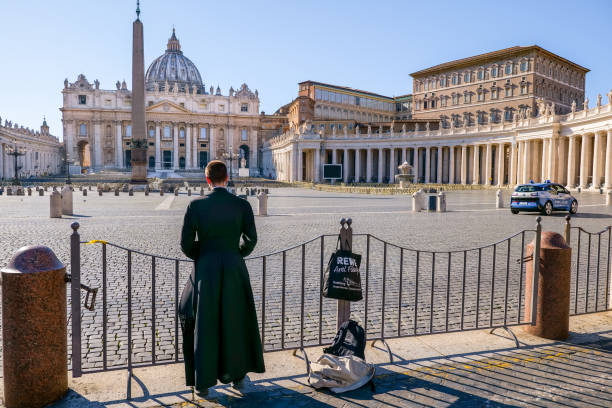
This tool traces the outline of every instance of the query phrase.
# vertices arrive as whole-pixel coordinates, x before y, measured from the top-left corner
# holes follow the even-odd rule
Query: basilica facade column
[[[522,174],[523,178],[522,180],[522,184],[526,184],[529,180],[530,175],[530,163],[531,165],[530,156],[530,141],[523,141],[523,147],[522,170]]]
[[[191,148],[192,144],[191,137],[191,127],[188,123],[185,126],[185,144],[186,152],[185,150],[186,161],[185,165],[186,169],[191,169],[192,167],[192,161]]]
[[[4,169],[5,163],[5,151],[4,144],[0,143],[0,180],[2,180],[6,178],[5,175],[5,167]]]
[[[344,183],[348,183],[349,165],[349,152],[347,148],[343,149],[343,181]]]
[[[372,161],[373,159],[372,148],[368,147],[366,151],[367,152],[366,157],[366,183],[370,183],[372,178]]]
[[[117,121],[116,124],[116,163],[117,167],[122,169],[125,168],[124,159],[123,149],[122,134],[122,125],[121,121]]]
[[[321,157],[320,146],[314,150],[314,167],[315,165],[314,174],[314,182],[319,183],[321,180]]]
[[[198,153],[199,142],[200,136],[200,127],[196,124],[197,125],[189,125],[192,129],[192,168],[197,169],[200,167]]]
[[[612,189],[612,128],[607,130],[606,148],[605,155],[605,182],[604,187],[607,189]],[[612,108],[612,103],[611,106]]]
[[[396,166],[397,168],[396,161],[396,149],[392,147],[390,150],[389,163],[389,184],[393,184],[395,180]]]
[[[208,136],[209,138],[209,151],[210,155],[209,160],[213,160],[217,159],[216,154],[216,134],[214,126],[211,125],[208,130],[209,134]]]
[[[93,168],[96,169],[102,168],[102,148],[101,143],[100,126],[100,122],[101,121],[97,120],[93,122],[94,138],[94,162],[92,165]]]
[[[359,183],[360,182],[361,174],[361,151],[359,148],[355,149],[355,164],[354,162],[355,168],[355,178],[354,176],[355,183]]]
[[[173,130],[173,170],[178,170],[179,168],[179,142],[178,125],[174,123]]]
[[[492,145],[491,143],[487,143],[485,153],[486,153],[485,160],[485,173],[484,178],[485,176],[484,184],[488,186],[492,184]]]
[[[160,171],[161,167],[161,133],[160,122],[155,122],[155,169]]]
[[[540,181],[543,182],[547,179],[548,179],[548,154],[550,139],[542,139],[541,165],[541,168]]]
[[[304,174],[303,167],[303,151],[302,147],[298,145],[297,150],[297,169],[296,180],[300,182],[303,181],[303,172]]]

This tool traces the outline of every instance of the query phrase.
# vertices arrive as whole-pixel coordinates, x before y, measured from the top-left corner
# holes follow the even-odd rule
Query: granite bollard
[[[87,189],[83,189],[82,191],[82,195],[84,196],[88,196],[87,195],[88,190]]]
[[[540,256],[540,266],[537,291],[537,301],[535,325],[525,325],[525,330],[530,334],[540,337],[553,340],[562,340],[567,338],[569,333],[570,288],[571,278],[571,250],[562,235],[547,230],[541,233]],[[527,284],[525,295],[525,316],[531,316],[531,308],[533,289],[531,284]],[[526,275],[526,282],[532,282],[534,273],[533,260],[527,262]],[[527,247],[526,255],[527,259],[533,256],[535,245],[535,238]]]
[[[58,191],[53,191],[50,196],[50,218],[61,218],[62,216],[62,200],[61,195]]]
[[[145,196],[149,196],[150,190],[149,186],[147,185],[145,188],[144,192]]]
[[[179,189],[180,188],[176,187],[174,189],[174,195],[177,196],[179,195]]]
[[[62,190],[62,195],[61,193],[62,201],[62,214],[65,215],[73,215],[73,192],[70,186],[65,186]]]
[[[440,192],[437,196],[437,212],[446,212],[446,195],[444,192]]]
[[[119,196],[119,188],[115,188],[114,193],[115,196]]]
[[[13,195],[13,191],[11,187],[7,187],[6,191],[6,195],[8,196],[12,196]]]
[[[134,194],[134,191],[132,187],[130,187],[128,191],[128,195],[131,196],[135,195]]]
[[[42,189],[38,189],[38,192],[39,196],[44,196],[44,194],[45,190],[41,188]]]
[[[258,203],[258,215],[261,216],[267,216],[267,207],[268,195],[262,192],[261,192],[257,195]]]
[[[32,189],[33,188],[29,187],[27,189],[27,194],[28,196],[32,196]]]
[[[42,246],[31,246],[19,249],[6,268],[2,269],[2,328],[4,379],[4,402],[7,408],[36,408],[45,406],[63,396],[68,389],[67,361],[66,288],[65,280],[66,268],[49,248]]]
[[[503,208],[504,206],[504,204],[503,193],[501,189],[498,189],[496,193],[496,208]]]
[[[192,194],[191,188],[188,188],[187,193],[188,196],[191,196]]]
[[[608,190],[606,194],[606,205],[608,206],[612,206],[612,190]]]

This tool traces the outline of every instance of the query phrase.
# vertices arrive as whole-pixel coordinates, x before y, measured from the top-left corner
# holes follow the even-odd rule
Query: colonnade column
[[[547,179],[548,179],[554,182],[562,182],[558,178],[556,174],[556,167],[557,169],[556,163],[558,162],[557,157],[559,152],[557,147],[558,143],[558,138],[553,137],[549,140],[548,151],[548,155],[547,153],[548,158],[547,169],[548,175]]]
[[[475,184],[479,184],[480,172],[479,160],[480,152],[480,146],[478,145],[474,145],[473,152],[473,167],[472,184],[477,185]]]
[[[5,173],[4,166],[5,162],[4,153],[4,144],[1,144],[0,142],[0,180],[6,177]]]
[[[425,184],[431,183],[430,182],[430,178],[431,158],[431,153],[430,148],[428,145],[425,149],[425,181],[424,179]]]
[[[297,181],[303,181],[303,150],[301,146],[297,148],[298,159],[297,162],[297,173],[296,177]]]
[[[491,171],[492,167],[492,145],[491,143],[487,143],[485,153],[486,151],[485,166],[486,166],[485,171],[485,179],[484,184],[487,185],[491,185],[492,173]]]
[[[210,125],[209,130],[209,149],[210,155],[209,160],[216,160],[215,142],[214,127]]]
[[[529,181],[530,173],[529,169],[530,167],[530,145],[529,141],[523,141],[523,155],[522,166],[523,178],[522,183],[525,184]]]
[[[122,132],[122,125],[120,121],[118,121],[116,125],[116,159],[117,167],[120,168],[124,168],[124,157],[123,153]]]
[[[581,151],[580,158],[580,186],[582,189],[586,188],[588,180],[587,181],[588,175],[588,169],[586,161],[587,161],[588,147],[589,141],[589,137],[585,135],[582,135]]]
[[[384,151],[381,147],[378,150],[378,183],[382,183],[383,181],[383,172],[384,166],[383,168],[384,156]]]
[[[419,182],[419,149],[420,148],[417,147],[413,148],[413,166],[414,182],[417,183]]]
[[[612,128],[607,130],[606,150],[605,169],[605,182],[604,187],[607,189],[612,189]]]
[[[454,150],[455,146],[449,146],[449,178],[448,183],[451,184],[455,184],[455,152]]]
[[[509,174],[508,185],[512,185],[517,184],[517,149],[516,142],[512,142],[510,148],[510,153]]]
[[[468,154],[467,149],[467,145],[462,145],[461,148],[461,162],[460,179],[460,183],[464,185],[468,184],[467,183],[467,160]]]
[[[372,178],[372,163],[373,157],[371,148],[367,148],[366,161],[366,183],[370,183]]]
[[[315,167],[314,176],[314,182],[319,183],[321,180],[321,156],[320,147],[317,147],[314,151],[314,163]]]
[[[195,169],[199,168],[199,163],[198,150],[200,133],[200,129],[198,125],[194,125],[196,126],[191,126],[192,130],[192,167]]]
[[[504,183],[505,162],[504,157],[505,159],[504,149],[505,151],[505,144],[501,143],[497,145],[497,185],[501,187]]]
[[[396,153],[396,149],[392,147],[390,150],[389,163],[389,184],[393,184],[395,179],[396,161],[395,155]]]
[[[343,179],[344,183],[348,183],[348,172],[349,174],[348,167],[349,169],[348,160],[349,154],[348,149],[343,149]]]
[[[405,161],[406,163],[407,153],[407,149],[409,148],[402,148],[401,151],[401,163],[402,165]]]
[[[600,160],[601,140],[601,136],[599,132],[595,132],[594,139],[593,157],[592,174],[593,175],[592,180],[592,188],[598,188],[600,181]]]
[[[354,182],[359,184],[361,172],[360,149],[355,149],[355,161],[354,166],[355,164],[355,169]]]
[[[437,152],[437,182],[438,184],[442,184],[442,173],[443,165],[442,167],[443,155],[443,147],[439,145]]]
[[[547,179],[548,179],[548,169],[547,162],[548,154],[550,139],[542,139],[542,143],[541,166],[541,170],[540,181],[543,182]]]

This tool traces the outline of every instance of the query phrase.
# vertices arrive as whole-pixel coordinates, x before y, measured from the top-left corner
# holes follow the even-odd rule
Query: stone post
[[[134,192],[133,187],[130,187],[128,191],[128,195],[131,196],[135,195],[134,194]]]
[[[160,186],[160,191],[159,189],[160,196],[163,196],[164,194],[163,186]]]
[[[174,195],[177,196],[179,195],[179,187],[175,187],[174,190]]]
[[[39,196],[44,196],[44,191],[43,189],[40,189],[38,190]]]
[[[525,326],[525,330],[529,333],[536,336],[554,340],[562,340],[568,338],[571,270],[571,250],[562,235],[548,230],[542,233],[540,252],[540,267],[537,288],[537,303],[535,318],[535,324]],[[526,295],[525,310],[526,316],[531,316],[533,289],[529,283],[526,287]],[[529,261],[527,267],[526,282],[532,282],[534,273],[534,261]],[[535,240],[527,246],[527,257],[534,255]]]
[[[117,196],[119,196],[119,189],[117,186],[114,191],[114,195]]]
[[[202,186],[200,189],[200,196],[204,196],[204,189]]]
[[[7,196],[11,196],[13,195],[12,192],[12,187],[8,186],[6,190]]]
[[[503,208],[504,206],[504,204],[503,193],[501,189],[498,189],[496,193],[496,208]]]
[[[32,195],[32,191],[31,187],[28,187],[27,190],[27,195],[30,196]]]
[[[88,192],[88,191],[87,189],[83,189],[82,194],[83,196],[87,196]]]
[[[62,198],[60,193],[56,191],[55,191],[51,193],[50,198],[50,218],[61,218],[62,216]]]
[[[192,191],[191,188],[188,188],[187,193],[188,196],[191,196],[192,195]]]
[[[42,407],[62,397],[68,389],[67,360],[66,296],[65,267],[57,258],[51,249],[43,246],[31,246],[22,248],[15,254],[6,268],[2,270],[2,330],[4,378],[4,402],[7,408]]]
[[[61,193],[62,201],[62,214],[65,215],[73,215],[73,193],[71,188],[67,184],[62,190],[62,195]]]
[[[265,192],[261,192],[257,194],[258,204],[258,215],[261,216],[267,216],[267,206],[268,196]]]
[[[612,206],[612,190],[608,190],[606,194],[606,205],[608,206]]]
[[[446,212],[446,196],[444,192],[439,192],[437,196],[437,212]]]
[[[412,211],[415,212],[420,212],[422,208],[421,205],[421,194],[420,192],[416,192],[412,194]]]

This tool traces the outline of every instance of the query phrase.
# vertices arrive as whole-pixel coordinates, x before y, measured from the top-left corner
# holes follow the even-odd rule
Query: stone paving
[[[248,264],[260,320],[264,279],[262,255],[298,245],[285,253],[284,277],[282,253],[266,257],[264,338],[266,350],[298,346],[302,329],[305,344],[327,343],[334,336],[334,301],[324,300],[321,307],[319,292],[321,270],[335,247],[335,237],[331,236],[300,245],[323,234],[336,234],[340,217],[352,217],[355,234],[371,234],[369,253],[367,236],[355,236],[354,251],[364,255],[362,266],[364,284],[368,289],[368,302],[355,303],[353,317],[367,327],[369,337],[407,335],[471,328],[484,327],[523,320],[522,309],[525,283],[519,260],[523,245],[533,238],[531,231],[505,241],[508,236],[526,229],[535,229],[534,214],[511,215],[508,209],[495,210],[495,191],[458,192],[448,193],[448,213],[412,213],[409,197],[326,193],[300,189],[272,189],[268,205],[269,217],[256,217],[259,242]],[[70,223],[79,221],[82,241],[100,239],[137,251],[156,255],[154,275],[151,257],[135,252],[131,253],[132,317],[132,356],[135,363],[153,361],[153,350],[157,361],[179,359],[175,299],[192,267],[190,263],[162,257],[183,259],[178,240],[185,207],[194,197],[136,193],[132,198],[126,193],[82,196],[75,190],[75,217],[48,219],[48,197],[0,197],[1,266],[7,263],[14,251],[23,245],[40,244],[50,246],[68,266]],[[126,365],[128,348],[127,251],[106,245],[106,276],[103,272],[102,244],[82,245],[82,282],[101,288],[94,311],[83,310],[83,365],[87,369]],[[576,306],[578,312],[605,308],[608,282],[604,271],[609,258],[609,232],[593,236],[581,235],[580,276]],[[605,206],[603,195],[582,193],[577,196],[582,207],[572,223],[592,232],[602,230],[612,223],[612,212]],[[543,219],[543,229],[562,232],[565,214],[561,213]],[[301,323],[302,255],[304,259],[304,324]],[[598,293],[586,304],[587,283],[590,294]],[[577,246],[578,232],[572,234],[573,245]],[[107,327],[102,324],[106,306]],[[575,279],[572,283],[572,293],[576,292]],[[477,249],[495,242],[501,244]]]

